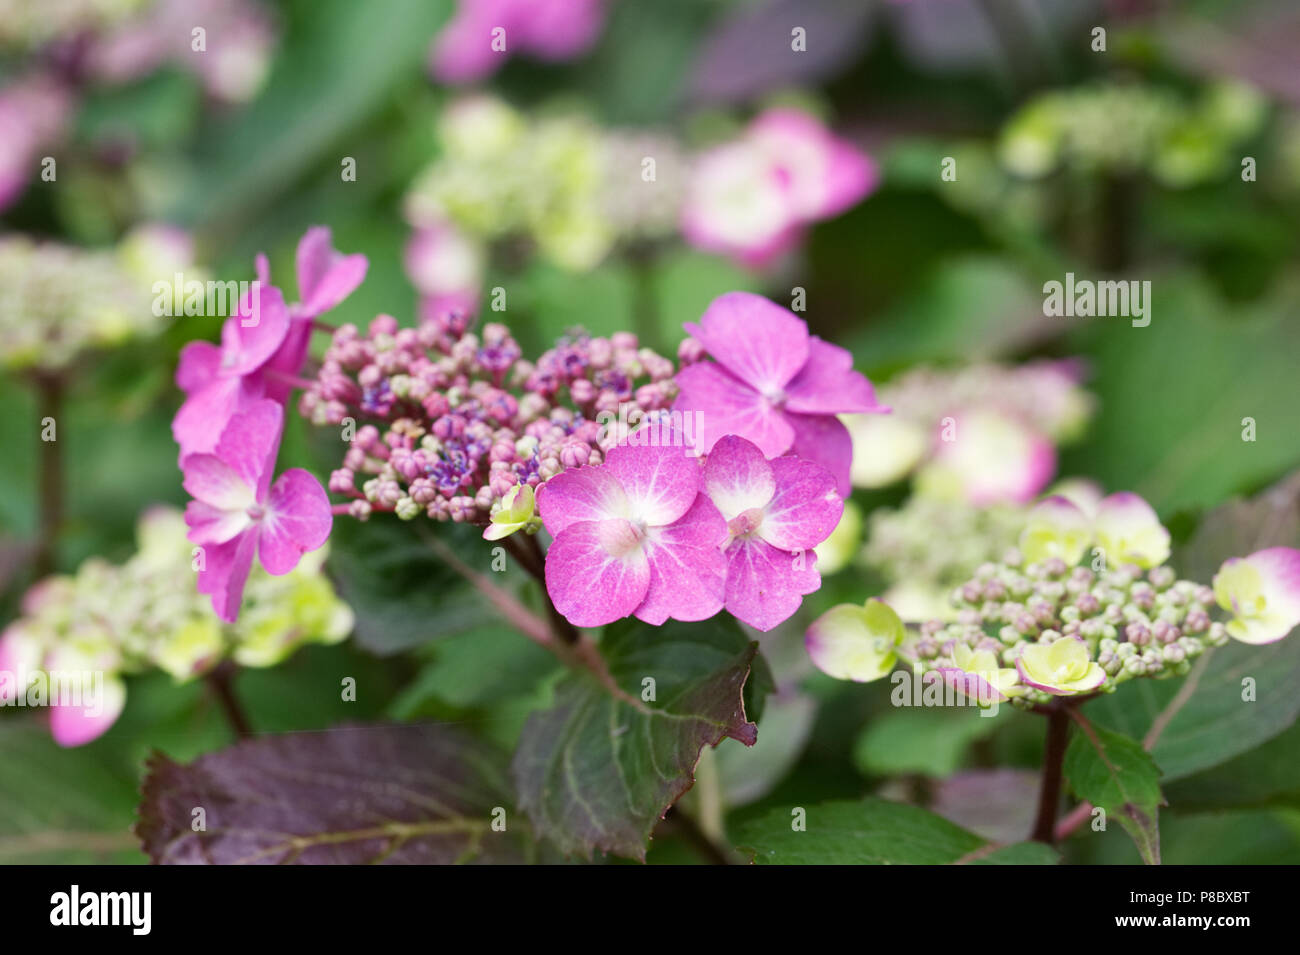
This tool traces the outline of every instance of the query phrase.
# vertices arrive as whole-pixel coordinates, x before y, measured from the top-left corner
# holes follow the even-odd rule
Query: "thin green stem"
[[[58,541],[64,518],[64,464],[63,447],[58,431],[62,424],[63,396],[63,383],[61,377],[53,373],[39,373],[34,379],[37,391],[39,434],[38,508],[39,522],[37,549],[34,559],[34,567],[37,578],[45,577],[56,569]],[[46,440],[47,428],[45,421],[48,417],[53,423],[51,440]]]

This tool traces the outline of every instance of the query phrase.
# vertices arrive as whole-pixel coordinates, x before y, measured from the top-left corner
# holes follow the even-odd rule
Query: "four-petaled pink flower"
[[[308,352],[313,320],[336,307],[362,283],[368,270],[368,260],[363,254],[344,254],[333,249],[330,228],[318,226],[307,229],[296,250],[296,273],[300,301],[289,306],[290,327],[280,347],[266,365],[269,374],[265,375],[265,396],[284,402],[292,389],[292,379],[299,375]],[[257,256],[257,274],[262,285],[270,285],[269,269],[265,255]]]
[[[877,403],[870,381],[852,368],[851,353],[809,334],[805,323],[789,311],[760,296],[744,292],[730,292],[711,302],[698,324],[687,323],[684,327],[715,361],[695,363],[681,370],[676,377],[680,392],[673,409],[694,414],[699,451],[708,453],[724,435],[735,434],[752,441],[768,458],[790,453],[823,466],[834,476],[836,488],[843,498],[850,493],[851,436],[837,413],[889,411]]]
[[[710,500],[699,493],[701,474],[699,463],[680,446],[619,446],[609,450],[605,464],[566,470],[543,484],[537,493],[537,506],[544,525],[554,539],[546,555],[545,576],[547,590],[556,608],[575,626],[596,627],[633,614],[642,620],[658,626],[670,617],[685,621],[704,620],[722,608],[725,561],[718,545],[726,537],[726,524]]]
[[[843,513],[843,501],[829,472],[812,462],[788,456],[767,460],[755,444],[732,434],[721,439],[710,452],[703,473],[703,491],[728,523],[724,549],[726,559],[725,608],[734,616],[760,630],[768,630],[790,617],[799,607],[803,596],[820,587],[813,548],[831,534]]]
[[[303,469],[287,469],[272,486],[271,480],[283,425],[283,409],[279,403],[262,398],[231,417],[211,453],[188,454],[181,461],[184,488],[195,498],[187,507],[185,518],[191,529],[187,538],[204,549],[198,576],[198,592],[211,595],[214,610],[221,619],[232,623],[237,617],[244,587],[256,552],[268,574],[281,575],[295,569],[303,553],[319,548],[328,538],[333,521],[327,495],[315,477]]]
[[[221,346],[204,341],[191,342],[182,349],[175,382],[188,396],[171,425],[182,456],[210,451],[230,418],[262,397],[285,402],[306,357],[313,320],[345,299],[363,280],[368,263],[364,255],[343,255],[332,248],[329,228],[308,228],[297,248],[297,273],[301,302],[288,306],[281,291],[271,284],[265,256],[257,256],[258,281],[223,325]]]
[[[176,376],[176,384],[188,395],[172,422],[173,435],[179,447],[181,456],[212,451],[226,424],[233,416],[263,397],[265,391],[263,369],[284,343],[290,327],[289,314],[279,289],[259,282],[239,304],[237,311],[223,322],[221,346],[204,341],[191,342],[182,349]]]

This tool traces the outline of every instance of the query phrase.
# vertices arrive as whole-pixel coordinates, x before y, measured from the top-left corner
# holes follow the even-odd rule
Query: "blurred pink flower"
[[[676,380],[680,390],[673,409],[695,415],[697,449],[707,454],[724,435],[735,434],[753,442],[767,458],[790,453],[824,466],[832,474],[841,497],[850,494],[851,437],[836,415],[851,412],[884,412],[867,377],[853,370],[851,353],[809,334],[806,323],[789,311],[760,296],[745,292],[729,292],[712,301],[698,324],[686,323],[685,328],[714,361],[699,361],[679,371]]]
[[[33,76],[18,81],[0,90],[0,211],[16,200],[39,170],[41,152],[61,139],[70,116],[72,99],[67,89],[55,81],[39,76]]]
[[[434,321],[439,315],[454,313],[471,316],[477,309],[483,273],[483,252],[477,245],[448,222],[418,227],[413,233],[405,249],[404,262],[407,274],[421,295],[420,306],[421,318]]]
[[[1050,481],[1056,469],[1056,452],[1051,440],[1017,418],[989,408],[976,407],[951,414],[945,420],[949,423],[941,429],[932,459],[920,472],[920,482],[933,491],[958,495],[978,507],[999,503],[1026,503],[1034,499]]]
[[[580,54],[594,43],[604,24],[604,0],[460,0],[455,15],[434,40],[430,53],[430,70],[435,78],[445,83],[460,84],[475,82],[493,74],[510,54],[525,53],[546,61],[562,61]]]
[[[107,676],[97,692],[90,690],[94,698],[75,703],[67,702],[55,702],[50,705],[50,728],[52,737],[58,745],[67,748],[81,746],[89,743],[106,733],[120,716],[125,706],[126,696],[126,685],[118,676]]]
[[[283,426],[283,407],[275,401],[260,399],[230,418],[212,453],[189,454],[181,461],[185,488],[193,497],[184,516],[191,529],[188,539],[203,548],[203,561],[198,574],[198,592],[211,595],[214,610],[221,619],[232,623],[238,615],[242,594],[256,552],[268,574],[282,575],[294,569],[304,553],[324,545],[333,524],[328,496],[315,477],[303,469],[287,469],[272,486],[271,481]]]
[[[842,516],[843,502],[828,471],[811,462],[788,456],[767,460],[756,444],[730,434],[719,441],[710,452],[703,471],[704,491],[727,522],[725,608],[730,614],[764,632],[790,617],[799,607],[803,596],[820,587],[813,548],[831,534]]]
[[[537,492],[537,507],[545,527],[554,539],[546,555],[545,574],[547,590],[557,609],[575,626],[600,626],[632,614],[657,626],[670,617],[691,622],[715,615],[723,605],[724,558],[718,547],[727,534],[724,521],[708,498],[698,493],[702,474],[697,460],[679,446],[622,445],[609,450],[605,464],[566,470],[543,484]]]
[[[808,224],[841,214],[875,189],[879,178],[876,166],[866,154],[831,133],[818,119],[799,111],[785,108],[770,110],[759,116],[739,139],[707,151],[697,159],[682,212],[682,230],[686,239],[699,248],[731,256],[751,268],[762,268],[800,243]]]
[[[276,32],[262,5],[244,0],[162,0],[89,41],[88,62],[90,73],[99,80],[114,83],[127,83],[171,63],[198,76],[209,96],[225,102],[243,102],[252,98],[261,88],[267,74]],[[203,50],[194,50],[194,28],[203,27]]]

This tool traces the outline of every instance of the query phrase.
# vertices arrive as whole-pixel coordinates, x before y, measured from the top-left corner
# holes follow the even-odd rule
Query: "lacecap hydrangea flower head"
[[[1113,692],[1120,684],[1137,677],[1165,678],[1187,674],[1194,658],[1232,638],[1255,644],[1280,640],[1300,623],[1300,550],[1275,547],[1225,562],[1211,586],[1179,578],[1167,564],[1170,536],[1148,504],[1134,493],[1122,492],[1102,499],[1091,516],[1064,497],[1050,497],[1033,508],[1019,545],[998,563],[986,563],[951,594],[956,620],[926,620],[915,634],[894,643],[881,643],[880,633],[894,631],[895,614],[878,610],[871,620],[837,606],[811,625],[805,641],[815,664],[838,679],[871,680],[886,675],[896,656],[921,673],[931,672],[980,703],[1008,700],[1019,707],[1045,703],[1054,697]],[[1211,619],[1217,607],[1227,612],[1227,621]]]
[[[1062,167],[1124,175],[1145,172],[1166,186],[1189,187],[1224,174],[1236,161],[1234,147],[1257,132],[1267,115],[1267,102],[1258,90],[1240,81],[1222,81],[1206,87],[1192,100],[1169,89],[1143,85],[1112,83],[1045,93],[1031,100],[1006,123],[999,146],[1002,162],[1011,173],[1031,179],[1044,176]]]
[[[187,539],[185,520],[178,510],[160,507],[145,513],[137,527],[137,552],[121,566],[94,558],[83,563],[75,575],[50,577],[34,585],[23,600],[22,615],[0,634],[0,705],[40,705],[48,708],[52,735],[63,746],[86,744],[108,730],[126,705],[128,676],[158,668],[180,682],[194,680],[228,658],[247,668],[276,666],[303,644],[340,642],[352,631],[352,610],[338,598],[321,570],[326,551],[317,549],[288,574],[276,577],[254,569],[243,591],[243,612],[233,624],[221,621],[194,585],[197,550]],[[61,698],[56,691],[59,680],[77,679],[98,673],[102,680],[84,687],[81,699]]]
[[[364,520],[376,513],[472,524],[509,549],[544,580],[553,606],[574,626],[598,626],[632,615],[653,624],[704,619],[723,610],[764,631],[787,619],[820,583],[814,549],[832,533],[842,514],[852,447],[836,412],[882,410],[848,352],[810,335],[803,320],[759,296],[731,292],[710,305],[683,351],[693,363],[682,373],[627,332],[597,338],[576,330],[529,362],[506,326],[490,322],[477,331],[464,311],[422,313],[416,327],[402,328],[392,316],[378,315],[364,333],[351,324],[336,328],[313,379],[300,377],[317,317],[353,290],[364,272],[364,258],[334,253],[325,230],[310,230],[299,247],[299,304],[288,305],[259,260],[259,283],[223,327],[222,344],[193,343],[184,350],[176,380],[189,396],[174,421],[186,488],[193,498],[185,517],[206,561],[198,582],[223,620],[234,620],[255,558],[270,574],[284,574],[325,542],[337,513]],[[298,385],[300,413],[318,425],[341,427],[349,445],[327,488],[345,500],[335,505],[311,475],[295,468],[275,476],[285,401]],[[543,556],[534,536],[544,528],[553,541]]]
[[[88,351],[113,347],[160,332],[166,320],[151,307],[155,280],[173,281],[174,272],[192,265],[192,248],[188,234],[168,226],[154,225],[139,227],[113,248],[87,249],[13,235],[0,240],[0,366],[49,374],[60,372]]]
[[[423,314],[430,317],[445,309],[472,311],[479,297],[489,244],[509,240],[567,271],[584,273],[599,264],[621,243],[661,239],[674,234],[685,178],[682,150],[671,137],[603,129],[587,115],[565,107],[531,117],[495,96],[476,94],[456,100],[438,117],[439,154],[418,177],[405,199],[404,214],[414,230],[404,255],[407,273],[421,294]],[[642,178],[645,157],[653,157],[656,171],[650,182]],[[517,162],[520,154],[531,157],[527,165]]]

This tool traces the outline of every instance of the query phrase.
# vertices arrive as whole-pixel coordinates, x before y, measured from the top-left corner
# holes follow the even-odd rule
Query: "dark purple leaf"
[[[136,831],[153,862],[165,864],[391,864],[518,863],[531,861],[537,852],[525,820],[512,814],[504,756],[463,734],[440,725],[347,726],[320,732],[262,736],[204,756],[186,767],[157,752],[149,759]]]

